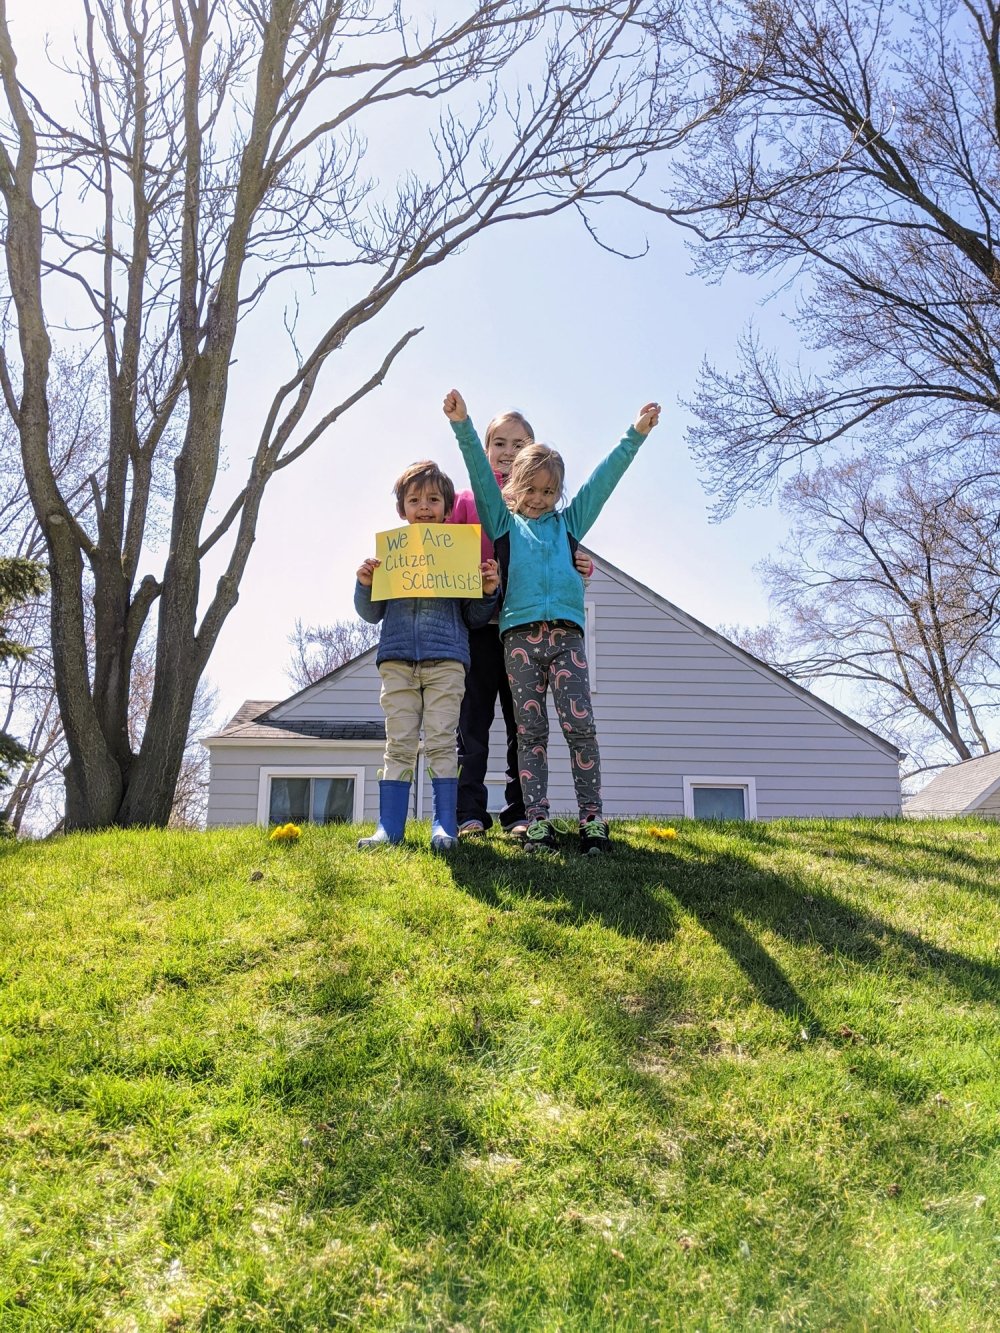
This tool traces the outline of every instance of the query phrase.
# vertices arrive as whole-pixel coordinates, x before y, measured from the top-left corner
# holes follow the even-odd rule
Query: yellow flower
[[[270,834],[270,840],[281,842],[295,842],[301,837],[302,829],[293,823],[287,823],[273,829]]]
[[[653,837],[666,840],[672,840],[678,837],[677,831],[672,827],[661,828],[657,827],[651,827],[649,831]]]

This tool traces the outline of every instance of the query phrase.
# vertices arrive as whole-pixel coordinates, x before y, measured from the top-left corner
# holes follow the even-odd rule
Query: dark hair
[[[454,507],[455,497],[455,488],[450,478],[432,460],[423,460],[410,465],[396,481],[393,488],[399,517],[405,517],[404,500],[410,489],[416,486],[421,490],[428,486],[434,487],[440,491],[445,503],[445,516],[449,515]]]

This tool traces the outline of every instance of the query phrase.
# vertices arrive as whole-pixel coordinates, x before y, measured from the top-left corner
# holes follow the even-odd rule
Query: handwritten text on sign
[[[481,533],[479,524],[410,524],[391,531],[376,533],[376,554],[381,563],[374,573],[372,592],[373,601],[404,597],[445,597],[476,598],[482,596],[482,583],[479,568],[481,557]]]

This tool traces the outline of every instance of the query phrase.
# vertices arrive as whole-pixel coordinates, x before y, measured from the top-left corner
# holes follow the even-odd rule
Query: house
[[[971,815],[1000,818],[1000,753],[991,753],[954,764],[941,771],[918,793],[906,802],[903,813],[914,817],[944,817]]]
[[[899,752],[892,744],[786,678],[597,555],[587,591],[587,634],[594,705],[601,747],[605,812],[612,817],[633,814],[761,819],[789,816],[897,815],[900,811]],[[300,819],[370,821],[377,815],[377,776],[384,745],[374,648],[284,701],[248,700],[221,732],[204,740],[210,752],[208,826]],[[553,713],[549,793],[554,813],[575,808],[567,751]],[[429,784],[421,773],[414,788],[414,812],[424,818],[429,812]],[[505,746],[502,720],[492,733],[491,756],[502,762]],[[501,805],[503,774],[499,769],[487,778]]]

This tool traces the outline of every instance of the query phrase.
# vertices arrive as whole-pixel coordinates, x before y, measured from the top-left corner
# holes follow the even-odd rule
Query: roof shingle
[[[246,700],[220,732],[207,739],[276,740],[313,739],[351,741],[385,741],[384,721],[380,719],[348,721],[340,720],[310,719],[271,721],[267,714],[282,701]]]
[[[1000,781],[1000,751],[957,763],[940,772],[918,793],[904,804],[904,813],[908,815],[951,815],[971,812],[979,803]]]

